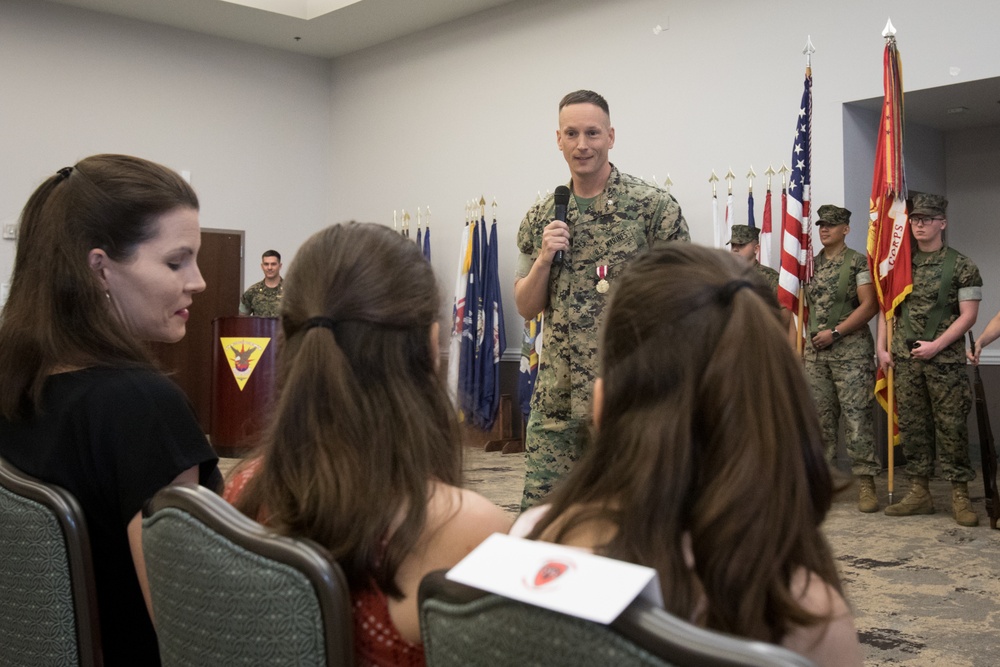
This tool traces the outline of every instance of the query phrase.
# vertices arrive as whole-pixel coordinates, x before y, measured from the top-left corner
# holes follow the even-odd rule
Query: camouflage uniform
[[[899,417],[900,436],[907,462],[905,471],[912,477],[930,477],[934,470],[935,449],[940,460],[943,477],[954,482],[967,482],[976,476],[970,464],[967,420],[972,401],[966,366],[964,338],[960,337],[928,362],[912,358],[906,330],[898,311],[893,331],[891,350],[895,365],[895,392]],[[906,298],[912,330],[921,339],[931,309],[937,301],[947,246],[933,252],[914,252],[912,258],[913,292]],[[981,300],[983,284],[977,265],[959,252],[948,294],[949,307],[932,337],[937,338],[958,318],[959,301]]]
[[[561,265],[553,265],[549,281],[549,296],[544,316],[542,351],[526,434],[526,474],[522,510],[537,503],[551,491],[554,483],[568,472],[586,444],[592,386],[597,374],[597,345],[599,328],[608,294],[597,292],[598,266],[607,266],[606,280],[613,285],[629,260],[656,242],[691,239],[678,202],[665,191],[619,171],[613,165],[605,188],[584,212],[578,209],[575,198],[571,197],[566,221],[571,231],[571,242]],[[554,199],[551,195],[528,210],[516,236],[520,253],[516,273],[518,279],[527,275],[541,250],[543,230],[554,217]]]
[[[818,411],[828,461],[835,459],[841,412],[844,417],[846,446],[852,465],[852,474],[856,476],[872,476],[881,471],[874,454],[873,407],[875,377],[874,344],[870,329],[866,324],[843,336],[829,347],[818,350],[807,344],[805,351],[805,372]],[[857,288],[872,282],[866,256],[846,248],[831,260],[822,251],[815,256],[813,278],[806,286],[806,296],[809,307],[810,332],[834,328],[840,323],[828,321],[831,310],[835,309],[841,271],[845,261],[850,262],[848,289],[845,295],[848,306],[840,312],[840,322],[847,318],[858,305]]]
[[[763,279],[777,297],[777,292],[779,279],[779,275],[778,271],[760,263],[761,262],[754,262],[754,268],[758,275]]]
[[[750,243],[758,243],[760,231],[758,228],[747,225],[739,224],[734,224],[730,230],[731,234],[730,240],[725,244],[736,246],[744,246]],[[753,259],[754,268],[756,272],[772,290],[777,297],[779,275],[778,271],[764,265]]]
[[[277,287],[267,287],[263,280],[254,284],[245,291],[241,297],[239,310],[241,314],[262,317],[278,317],[280,309],[280,304],[283,293],[283,279],[280,279]]]

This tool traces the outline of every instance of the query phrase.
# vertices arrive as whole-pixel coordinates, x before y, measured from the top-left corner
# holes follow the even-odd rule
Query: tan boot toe
[[[905,496],[897,503],[888,506],[884,513],[889,516],[905,516],[934,514],[932,497],[929,492],[927,477],[913,477],[911,487]]]
[[[967,483],[963,482],[953,482],[952,504],[954,520],[960,525],[968,527],[973,527],[978,526],[979,522],[978,517],[972,508],[971,501],[968,495],[968,490]]]
[[[879,508],[878,499],[873,476],[858,476],[859,491],[858,510],[863,513],[872,513],[878,511]]]

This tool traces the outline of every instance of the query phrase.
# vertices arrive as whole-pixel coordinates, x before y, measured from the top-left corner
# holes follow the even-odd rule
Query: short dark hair
[[[576,104],[592,104],[600,108],[610,117],[609,105],[603,96],[593,91],[587,90],[579,90],[566,94],[559,103],[559,112],[566,106]]]
[[[261,257],[262,260],[267,257],[276,257],[279,263],[281,262],[281,256],[279,252],[273,249],[269,249],[264,252]]]

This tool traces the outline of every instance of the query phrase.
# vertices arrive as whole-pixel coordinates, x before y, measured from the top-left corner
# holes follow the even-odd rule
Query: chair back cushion
[[[68,492],[25,475],[5,461],[0,460],[0,666],[15,665],[22,667],[61,665],[91,665],[100,661],[100,640],[95,589],[85,522],[79,504]]]
[[[253,553],[229,541],[183,511],[175,508],[165,508],[148,520],[144,528],[144,548],[163,665],[286,664],[322,666],[326,664],[323,629],[317,596],[309,580],[294,568]]]
[[[459,603],[431,598],[421,604],[421,625],[426,657],[429,666],[473,666],[572,665],[581,667],[613,665],[625,667],[653,666],[660,667],[669,664],[604,626],[494,595],[488,595],[469,602]]]
[[[421,629],[428,664],[432,667],[465,665],[502,666],[540,665],[593,666],[599,665],[699,667],[813,667],[812,661],[781,647],[697,627],[637,598],[610,626],[606,626],[523,603],[447,580],[445,570],[430,572],[421,582],[419,593]]]

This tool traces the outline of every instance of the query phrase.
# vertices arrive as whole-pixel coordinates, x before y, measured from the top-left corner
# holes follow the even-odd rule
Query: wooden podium
[[[229,457],[245,455],[257,444],[276,400],[276,355],[278,319],[255,317],[220,317],[213,320],[212,351],[211,421],[210,441],[218,455]]]

